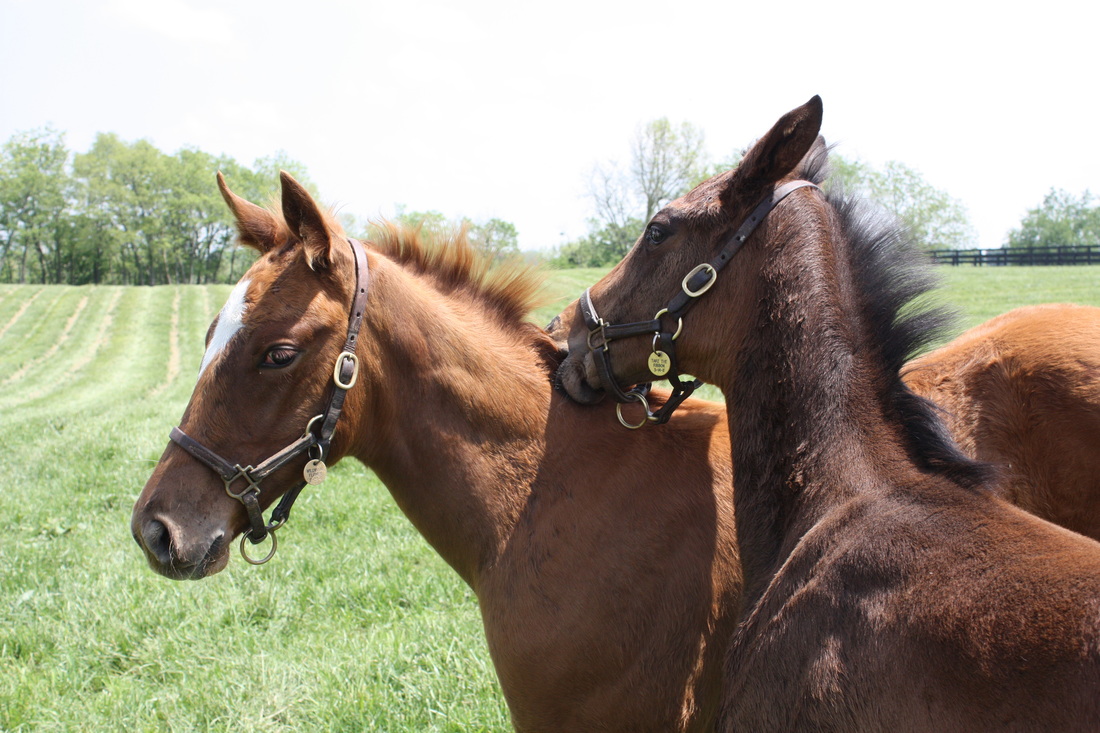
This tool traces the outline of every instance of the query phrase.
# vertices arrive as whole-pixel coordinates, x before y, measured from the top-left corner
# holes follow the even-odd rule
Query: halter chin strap
[[[324,479],[326,468],[324,464],[347,392],[356,384],[359,365],[356,353],[356,343],[367,301],[369,278],[368,262],[362,244],[354,239],[348,239],[356,264],[356,286],[345,343],[333,369],[333,391],[326,410],[309,421],[303,436],[254,467],[232,463],[186,434],[178,427],[172,427],[170,439],[217,474],[223,480],[227,494],[244,505],[249,517],[250,527],[242,537],[241,553],[251,564],[261,564],[271,559],[277,547],[275,531],[287,521],[293,504],[307,483],[319,483]],[[305,477],[284,494],[280,502],[272,512],[270,522],[265,523],[259,501],[261,481],[307,451],[312,459],[306,464]],[[271,550],[263,559],[255,560],[244,551],[246,537],[253,545],[262,542],[269,534],[272,540]],[[244,479],[245,484],[238,493],[231,486],[239,479]]]
[[[776,206],[794,191],[805,187],[818,188],[811,181],[797,180],[779,186],[760,202],[729,238],[714,257],[690,270],[681,281],[681,290],[651,320],[624,324],[610,324],[598,316],[589,289],[584,290],[577,307],[588,328],[588,347],[592,351],[602,384],[612,393],[620,404],[617,408],[618,419],[625,427],[636,429],[650,423],[660,424],[668,421],[675,409],[703,383],[698,379],[688,382],[681,381],[676,355],[675,342],[683,329],[683,317],[700,297],[714,285],[718,274],[740,249],[757,227]],[[649,366],[655,375],[667,378],[674,388],[667,402],[656,413],[650,410],[646,397],[650,384],[637,385],[625,391],[617,383],[611,366],[609,344],[622,338],[653,334],[653,351]],[[640,402],[647,415],[640,423],[630,424],[623,418],[621,406],[629,402]],[[664,328],[666,322],[675,322],[675,329]]]

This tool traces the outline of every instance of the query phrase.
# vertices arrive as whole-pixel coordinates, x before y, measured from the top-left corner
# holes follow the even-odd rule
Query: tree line
[[[190,147],[168,155],[145,140],[126,142],[109,133],[100,133],[86,153],[71,153],[61,133],[47,129],[14,134],[0,149],[0,282],[147,284],[235,282],[255,255],[234,245],[235,225],[213,182],[214,173],[221,169],[241,196],[262,203],[275,195],[278,170],[287,170],[317,195],[304,166],[282,154],[257,160],[250,168],[227,156],[216,156]],[[592,170],[587,193],[594,209],[586,233],[547,255],[554,267],[606,266],[621,260],[656,211],[710,176],[738,165],[738,153],[715,160],[705,154],[703,131],[688,122],[675,125],[663,117],[640,126],[632,139],[629,164],[601,163]],[[830,183],[866,195],[903,222],[930,251],[973,248],[976,237],[964,204],[926,182],[917,171],[895,160],[880,168],[833,154]],[[1006,237],[1005,247],[1079,246],[1100,244],[1100,202],[1087,191],[1079,196],[1054,188]],[[514,224],[497,218],[479,222],[463,217],[449,219],[437,211],[408,211],[398,206],[397,221],[435,233],[464,229],[473,245],[497,260],[518,255],[518,235]],[[344,214],[347,231],[367,234],[367,224]]]
[[[240,194],[256,202],[269,199],[279,169],[286,169],[310,186],[305,168],[282,154],[259,160],[250,168],[231,158],[186,148],[170,156],[147,141],[126,142],[109,133],[100,133],[86,153],[69,152],[62,133],[47,129],[16,134],[0,148],[0,282],[143,284],[227,282],[237,279],[251,262],[252,254],[233,245],[235,231],[231,216],[213,183],[215,171],[222,170]]]
[[[262,203],[277,195],[278,171],[287,170],[316,196],[317,192],[304,166],[282,154],[257,160],[250,168],[227,156],[216,156],[190,147],[168,155],[146,140],[127,143],[114,134],[99,133],[88,152],[74,154],[65,145],[63,133],[45,129],[16,134],[0,147],[0,282],[67,284],[158,284],[236,282],[251,263],[255,253],[235,245],[235,224],[214,183],[215,172],[223,171],[236,193],[249,200]],[[517,232],[513,224],[499,219],[477,222],[464,218],[450,221],[436,211],[414,212],[399,209],[397,221],[433,232],[463,229],[473,244],[497,259],[518,251]],[[340,218],[350,233],[363,234],[369,226],[346,214]]]

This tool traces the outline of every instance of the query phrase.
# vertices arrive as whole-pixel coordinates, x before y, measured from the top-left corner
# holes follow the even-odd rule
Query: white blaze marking
[[[200,379],[208,365],[214,361],[240,329],[243,325],[243,318],[246,308],[245,297],[250,281],[246,279],[242,279],[231,292],[227,301],[219,313],[217,324],[201,364],[199,373]]]

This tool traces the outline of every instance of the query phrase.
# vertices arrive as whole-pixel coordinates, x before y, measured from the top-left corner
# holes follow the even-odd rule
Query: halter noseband
[[[249,517],[250,527],[241,538],[240,549],[246,561],[252,564],[263,564],[272,558],[277,548],[275,531],[287,521],[292,505],[306,484],[319,484],[327,475],[326,458],[347,391],[353,387],[357,379],[359,363],[356,354],[356,343],[367,301],[369,274],[367,259],[361,243],[354,239],[348,239],[356,262],[356,286],[345,343],[333,369],[334,388],[326,410],[309,421],[303,436],[254,467],[230,462],[186,434],[178,427],[172,427],[170,439],[217,474],[224,482],[227,494],[244,505]],[[304,478],[288,491],[271,514],[271,522],[265,523],[259,506],[260,482],[269,475],[306,452],[311,456],[303,472]],[[258,560],[249,556],[245,550],[245,538],[255,545],[266,539],[269,534],[272,540],[272,547],[266,556]],[[247,485],[238,492],[232,490],[232,484],[243,477]]]
[[[816,184],[805,180],[797,180],[779,186],[758,204],[712,259],[697,266],[682,278],[681,289],[651,320],[624,324],[608,324],[597,313],[588,287],[581,296],[578,307],[588,329],[587,344],[593,354],[602,384],[618,400],[617,413],[620,423],[630,429],[640,428],[649,423],[661,424],[667,422],[674,410],[703,383],[698,379],[688,382],[681,381],[676,358],[675,343],[683,328],[683,317],[700,296],[707,292],[716,282],[718,273],[734,256],[757,227],[778,204],[796,190],[807,187],[817,188]],[[646,397],[650,384],[636,385],[624,391],[613,376],[608,345],[613,341],[634,336],[653,334],[653,352],[649,359],[650,370],[655,376],[668,378],[673,387],[672,394],[663,406],[655,412],[651,411]],[[622,414],[622,404],[639,401],[646,413],[645,418],[638,424],[627,423]],[[665,317],[676,322],[675,331],[664,327]]]

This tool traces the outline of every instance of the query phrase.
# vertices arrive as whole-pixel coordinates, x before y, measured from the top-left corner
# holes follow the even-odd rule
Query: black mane
[[[940,284],[930,259],[907,228],[893,216],[863,197],[847,193],[834,183],[825,187],[827,200],[837,213],[843,235],[849,242],[847,257],[857,289],[862,320],[867,329],[865,347],[877,352],[888,380],[884,398],[905,428],[910,456],[923,469],[941,474],[963,486],[974,487],[984,484],[993,475],[991,466],[972,460],[963,454],[938,416],[939,408],[931,402],[913,393],[902,380],[901,372],[906,362],[942,339],[952,330],[956,320],[955,313],[947,307],[933,304],[927,296]],[[817,144],[802,162],[800,176],[821,185],[828,181],[828,148]]]

